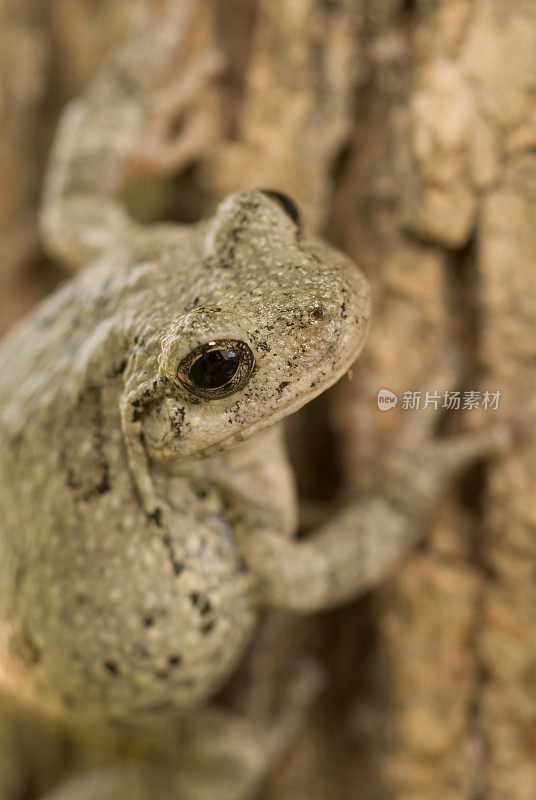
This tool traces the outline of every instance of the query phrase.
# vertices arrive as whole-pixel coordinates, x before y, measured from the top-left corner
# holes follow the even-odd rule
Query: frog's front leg
[[[246,561],[258,578],[260,598],[266,605],[281,607],[300,612],[313,612],[350,600],[372,587],[390,572],[399,560],[417,540],[433,511],[434,505],[455,474],[473,460],[503,451],[512,443],[507,426],[498,426],[490,430],[466,434],[448,439],[428,439],[426,422],[415,421],[401,435],[388,456],[383,476],[377,491],[350,504],[331,520],[303,541],[290,540],[272,531],[244,531],[239,541]]]
[[[150,471],[149,462],[144,442],[142,424],[138,416],[138,406],[141,401],[137,392],[123,395],[120,405],[121,424],[128,466],[133,481],[144,512],[158,524],[160,524],[162,515],[162,508],[158,501]]]
[[[133,383],[127,382],[119,403],[120,418],[124,444],[129,471],[144,512],[150,518],[158,525],[163,524],[163,506],[162,501],[157,495],[151,473],[148,453],[146,449],[142,423],[143,413],[143,407],[149,397],[154,400],[157,396],[158,381],[153,378],[140,383],[136,383],[136,373]]]
[[[201,20],[208,19],[202,0],[188,0],[172,4],[169,11],[116,53],[81,98],[72,103],[63,115],[55,141],[45,185],[41,217],[41,226],[46,246],[74,268],[89,262],[106,249],[134,233],[137,227],[124,208],[120,195],[130,173],[143,169],[172,171],[179,169],[211,145],[214,137],[214,122],[212,114],[209,125],[205,88],[221,67],[221,57],[210,41],[210,31],[204,31],[205,51],[199,56],[190,56],[190,40],[199,41]],[[171,127],[179,121],[183,124],[179,134],[174,136]]]

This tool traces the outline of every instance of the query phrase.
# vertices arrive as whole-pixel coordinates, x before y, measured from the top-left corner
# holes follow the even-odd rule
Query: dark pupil
[[[237,370],[239,365],[239,357],[235,351],[231,349],[223,349],[219,350],[209,350],[202,353],[192,366],[189,372],[189,378],[196,387],[203,388],[217,388],[226,384],[233,376]]]

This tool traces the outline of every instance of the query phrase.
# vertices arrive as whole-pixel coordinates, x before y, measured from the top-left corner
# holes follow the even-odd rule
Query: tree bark
[[[536,584],[536,460],[528,422],[533,418],[536,356],[536,7],[528,0],[272,0],[208,0],[200,5],[200,24],[211,27],[228,64],[218,86],[214,120],[221,142],[181,175],[133,181],[127,201],[142,219],[165,217],[189,221],[209,212],[223,195],[240,188],[267,187],[285,191],[300,204],[306,225],[346,251],[365,271],[373,288],[374,316],[369,341],[352,374],[289,421],[288,436],[302,498],[304,528],[328,515],[337,502],[370,486],[381,464],[382,452],[404,419],[403,394],[433,381],[434,369],[454,352],[464,365],[457,390],[501,392],[499,408],[451,411],[445,427],[454,431],[519,420],[521,441],[505,458],[471,469],[442,502],[421,546],[374,592],[341,609],[305,619],[282,614],[267,614],[249,657],[220,699],[240,709],[262,684],[275,687],[286,664],[305,651],[318,660],[326,670],[326,686],[308,728],[263,791],[264,800],[429,800],[532,800],[536,795]],[[35,219],[46,153],[60,109],[91,79],[108,50],[166,4],[155,0],[48,0],[0,0],[0,255],[0,328],[4,330],[65,274],[40,251]],[[8,800],[36,797],[64,774],[107,759],[105,752],[77,745],[14,712],[6,699],[0,723],[0,795]],[[375,397],[385,387],[400,397],[396,409],[381,413]]]

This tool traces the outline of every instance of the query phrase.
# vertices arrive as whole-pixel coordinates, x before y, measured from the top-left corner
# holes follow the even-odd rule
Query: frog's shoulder
[[[181,260],[191,260],[192,244],[180,226],[163,226],[160,236],[155,230],[150,237],[142,235],[109,250],[74,277],[61,284],[5,336],[0,346],[0,369],[4,377],[17,374],[19,378],[23,372],[46,371],[62,363],[64,354],[67,369],[77,351],[101,323],[115,323],[118,329],[126,329],[130,317],[142,324],[139,314],[165,305],[165,298],[170,298],[169,278],[180,284]],[[2,389],[12,391],[8,381],[2,381]]]
[[[6,335],[0,347],[0,369],[4,378],[0,392],[11,394],[26,376],[47,373],[56,373],[62,365],[67,368],[69,361],[94,327],[104,317],[110,318],[113,314],[116,277],[111,264],[103,261],[75,278],[59,285],[53,293],[48,297]]]
[[[77,367],[92,348],[100,347],[106,338],[114,335],[114,330],[125,330],[121,320],[119,292],[123,291],[125,282],[121,280],[122,265],[114,258],[94,265],[73,279],[62,284],[32,312],[6,335],[0,346],[0,392],[1,422],[4,429],[14,427],[8,420],[17,420],[16,428],[24,424],[33,416],[38,416],[64,393],[66,385],[73,382]],[[120,363],[120,343],[116,338],[117,357]],[[110,363],[110,369],[117,365]]]
[[[194,279],[198,263],[196,226],[168,225],[159,226],[111,249],[73,278],[62,284],[31,313],[10,331],[0,346],[0,404],[2,408],[2,426],[17,429],[32,417],[42,416],[53,404],[57,412],[88,383],[95,385],[121,375],[132,348],[137,346],[156,347],[162,331],[172,318],[183,310],[186,286]],[[18,422],[9,425],[10,418]]]

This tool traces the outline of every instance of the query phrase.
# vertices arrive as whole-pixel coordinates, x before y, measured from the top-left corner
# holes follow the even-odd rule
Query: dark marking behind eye
[[[299,210],[293,200],[285,194],[276,190],[268,189],[261,189],[262,192],[277,202],[282,207],[297,226],[299,227],[301,223]]]

